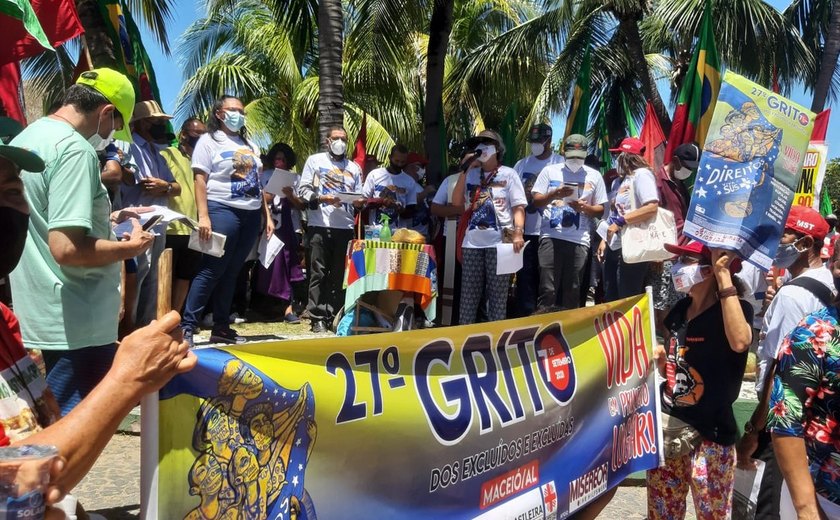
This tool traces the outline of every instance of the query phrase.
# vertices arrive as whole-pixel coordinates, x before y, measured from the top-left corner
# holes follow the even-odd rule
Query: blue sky
[[[184,79],[177,61],[176,52],[170,57],[165,56],[153,36],[139,23],[146,48],[156,72],[162,99],[163,108],[170,113],[174,111],[176,99]],[[180,36],[190,24],[202,15],[202,2],[193,0],[180,0],[173,3],[173,17],[168,23],[171,45],[173,51],[177,50],[178,40]],[[835,157],[840,156],[840,146],[832,146],[840,135],[840,108],[829,106],[833,112],[829,127],[827,139],[829,143],[829,157]],[[797,87],[791,95],[792,100],[806,107],[810,107],[812,95]],[[790,4],[790,0],[768,0],[770,4],[781,10]],[[557,126],[565,123],[563,118],[553,124]],[[663,99],[668,99],[669,93],[663,90]],[[667,84],[660,85],[660,89],[667,88]]]

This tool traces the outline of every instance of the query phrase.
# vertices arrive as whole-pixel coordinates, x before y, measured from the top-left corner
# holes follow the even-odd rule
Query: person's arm
[[[525,213],[525,205],[517,205],[512,208],[512,212],[514,225],[513,238],[514,251],[518,254],[524,246],[524,239],[523,235],[524,231]]]
[[[182,189],[179,183],[174,180],[170,182],[164,179],[153,177],[144,177],[140,181],[145,191],[150,194],[159,195],[166,195],[172,197],[180,195]]]
[[[457,179],[452,195],[452,204],[457,207],[462,207],[466,208],[467,204],[465,191],[466,187],[466,179],[467,173],[460,173]]]
[[[533,206],[537,208],[543,208],[553,201],[559,199],[570,196],[574,192],[574,188],[570,186],[563,186],[553,189],[549,189],[550,181],[550,167],[545,167],[539,174],[531,190]]]
[[[106,160],[100,174],[101,181],[105,185],[112,188],[118,186],[122,180],[123,176],[123,170],[118,160],[109,159],[111,160]]]
[[[207,174],[201,170],[193,168],[194,176],[194,192],[198,217],[198,229],[200,239],[207,240],[211,239],[212,227],[209,215],[207,193]]]
[[[263,192],[262,203],[261,207],[265,221],[265,235],[267,240],[270,239],[274,232],[275,226],[271,211],[271,206],[274,196],[266,192]]]
[[[304,201],[299,198],[292,187],[283,187],[283,193],[287,199],[294,209],[300,210],[304,210],[306,207]]]
[[[655,217],[659,206],[659,202],[655,200],[646,203],[639,208],[625,213],[624,217],[626,224],[631,224],[645,222]]]
[[[93,237],[87,234],[87,229],[80,227],[72,227],[51,229],[48,234],[48,243],[51,254],[59,265],[77,267],[100,267],[121,261],[138,255],[150,247],[154,239],[152,234],[142,230],[142,226],[135,219],[129,240],[115,241]]]
[[[430,211],[432,215],[443,218],[456,218],[463,214],[464,208],[460,206],[445,204],[438,204],[433,202],[430,207]]]
[[[800,437],[779,435],[772,434],[773,447],[777,461],[788,487],[793,504],[797,512],[797,520],[817,520],[821,518],[814,485],[809,469],[809,464],[804,440]]]
[[[196,365],[197,359],[183,340],[180,328],[180,317],[176,311],[172,311],[160,319],[126,337],[118,348],[112,367],[99,384],[67,415],[51,426],[26,438],[22,444],[54,445],[66,460],[64,468],[52,485],[56,485],[65,492],[71,490],[87,473],[112,437],[121,421],[143,396],[159,389],[175,375],[189,371]]]
[[[730,265],[733,259],[730,252],[721,249],[713,248],[712,253],[713,268],[718,288],[718,293],[723,295],[720,300],[724,324],[724,330],[731,349],[735,352],[740,353],[747,351],[752,341],[752,329],[746,318],[732,280]]]

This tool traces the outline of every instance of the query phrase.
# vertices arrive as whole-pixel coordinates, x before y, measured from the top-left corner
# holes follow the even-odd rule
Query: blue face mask
[[[230,110],[225,111],[224,123],[227,128],[233,132],[239,132],[245,125],[245,117],[241,112]]]
[[[775,255],[773,263],[774,266],[786,269],[793,265],[802,253],[796,246],[796,241],[788,244],[780,244]]]

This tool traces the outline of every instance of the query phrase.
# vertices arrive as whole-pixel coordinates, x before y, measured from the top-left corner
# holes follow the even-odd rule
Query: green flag
[[[604,174],[612,168],[612,157],[609,150],[610,146],[609,137],[606,121],[606,111],[604,99],[602,97],[600,104],[597,131],[598,132],[597,143],[598,152],[600,156],[601,166],[600,168],[602,175]]]
[[[820,205],[820,214],[824,217],[835,212],[833,210],[833,205],[830,196],[828,188],[825,184],[822,188],[821,200]]]
[[[512,103],[509,107],[505,115],[501,125],[501,136],[506,150],[503,159],[503,164],[512,167],[516,162],[518,158],[516,147],[516,139],[517,127],[516,123],[517,117],[517,110],[516,103]]]
[[[54,49],[40,24],[36,14],[28,0],[0,0],[0,14],[2,14],[21,21],[26,31],[31,35],[46,49],[54,51]]]
[[[632,115],[630,108],[625,96],[624,92],[622,90],[621,95],[622,108],[623,108],[628,136],[635,137],[639,137],[639,131],[635,123],[635,119]]]
[[[587,45],[587,47],[575,85],[565,129],[564,138],[572,134],[586,135],[589,124],[589,113],[591,98],[591,90],[590,86],[591,78],[591,59],[590,52],[591,46]]]

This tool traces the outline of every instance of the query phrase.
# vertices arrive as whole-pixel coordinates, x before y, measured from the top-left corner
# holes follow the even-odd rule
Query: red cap
[[[829,226],[821,214],[812,208],[803,206],[792,206],[789,213],[785,224],[785,228],[811,237],[818,241],[822,241],[829,232]]]
[[[416,152],[409,152],[407,159],[407,164],[419,164],[425,167],[428,163],[428,160],[420,154]]]
[[[696,240],[692,240],[683,246],[671,244],[665,244],[665,249],[669,252],[677,256],[684,255],[692,255],[699,256],[711,263],[711,251],[707,246]],[[742,261],[739,257],[732,260],[730,267],[730,271],[732,274],[736,274],[740,272],[742,267]]]
[[[645,144],[640,139],[632,137],[628,137],[623,139],[618,147],[613,149],[609,149],[609,151],[619,153],[624,152],[639,155],[643,154],[646,148]]]

